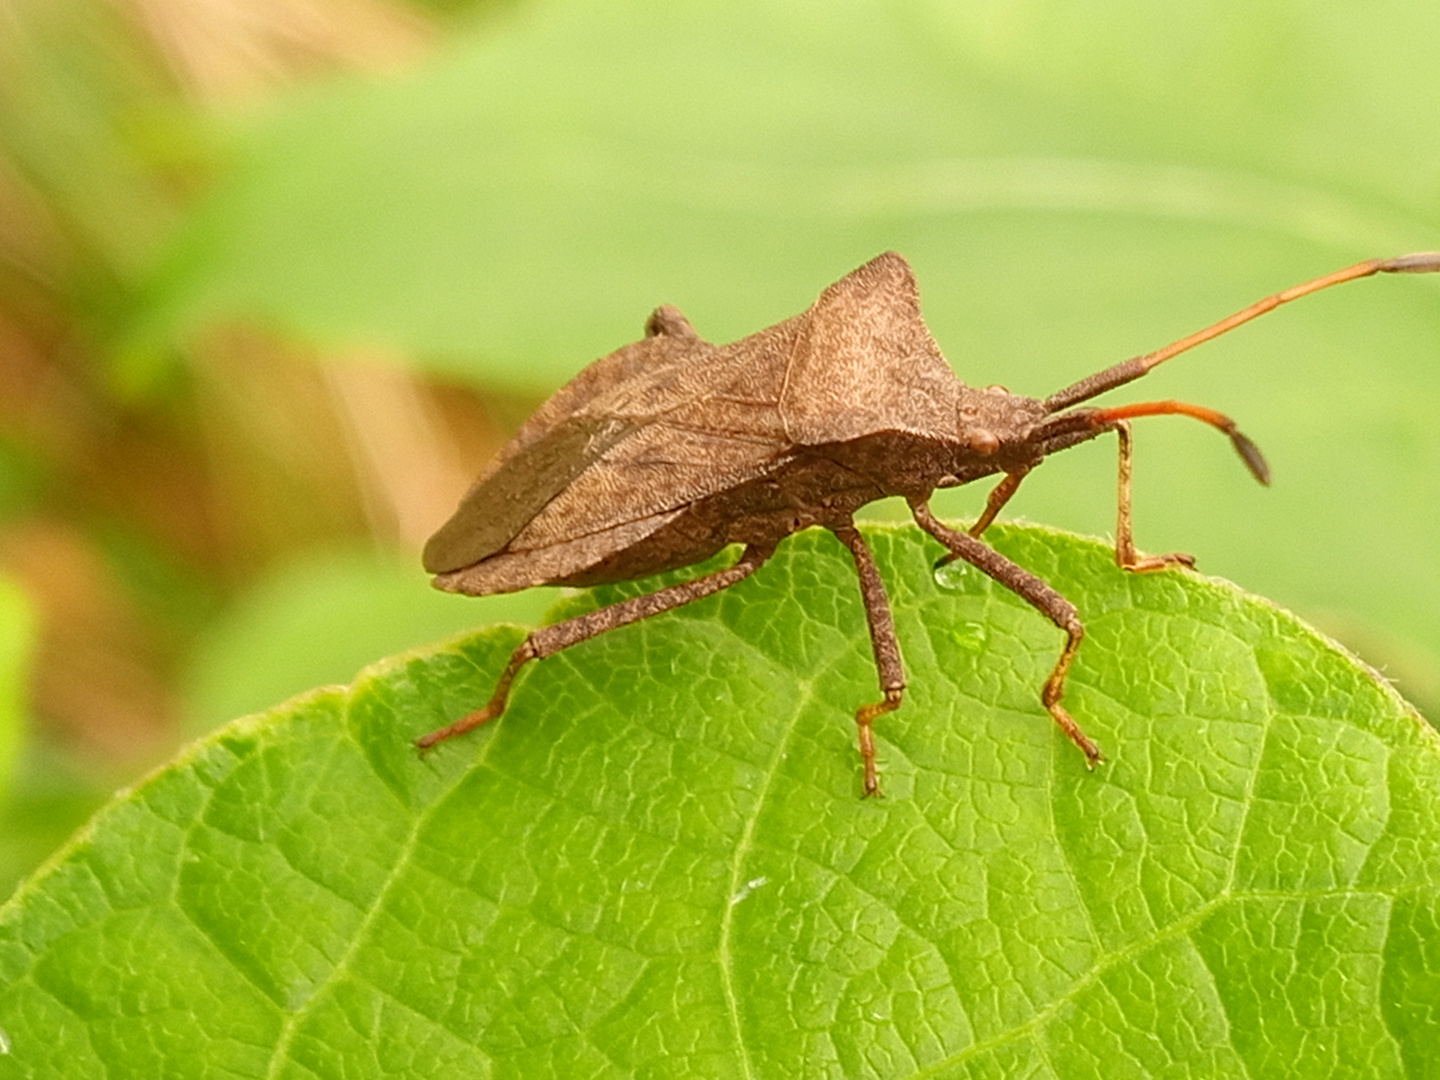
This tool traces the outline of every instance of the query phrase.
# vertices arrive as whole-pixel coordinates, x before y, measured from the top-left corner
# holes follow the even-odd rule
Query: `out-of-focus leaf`
[[[35,629],[32,607],[20,585],[0,575],[0,896],[8,896],[14,885],[60,845],[68,834],[102,803],[114,786],[100,791],[55,767],[56,763],[26,738],[29,714],[28,690]],[[29,767],[21,768],[22,756]]]
[[[0,435],[0,523],[27,509],[33,504],[42,485],[42,469],[33,459],[33,454],[9,438]]]
[[[1081,314],[1097,301],[1119,342],[1084,340],[1083,349],[1103,357],[1211,313],[1206,305],[1345,256],[1434,238],[1433,182],[1440,160],[1428,123],[1440,94],[1423,64],[1359,65],[1358,53],[1402,54],[1440,31],[1440,13],[1415,8],[1357,21],[1343,11],[1222,0],[1198,5],[1185,28],[1146,4],[1040,2],[993,17],[922,1],[823,5],[811,0],[709,4],[547,0],[459,45],[414,78],[377,84],[352,83],[306,99],[242,140],[241,166],[189,228],[153,289],[148,329],[166,335],[224,316],[264,317],[329,340],[382,340],[488,378],[548,386],[635,333],[649,308],[662,300],[684,305],[715,338],[741,334],[802,307],[825,280],[889,245],[910,253],[956,329],[1013,379],[1012,353],[1067,364],[1050,325],[1030,326],[1044,349],[1018,348],[1013,324],[1058,301]],[[1003,289],[1001,305],[973,303]]]
[[[26,690],[33,634],[33,615],[25,595],[17,583],[0,574],[0,808],[4,805],[12,783],[26,717]]]
[[[408,741],[485,697],[517,634],[491,630],[448,650],[397,657],[346,689],[323,690],[217,732],[108,808],[0,911],[0,1077],[863,1076],[894,1077],[1425,1076],[1439,1066],[1436,957],[1440,943],[1440,739],[1382,681],[1287,614],[1222,582],[1189,574],[1123,575],[1100,544],[1041,530],[1002,530],[997,546],[1072,597],[1090,626],[1066,699],[1111,760],[1092,774],[1037,702],[1060,634],[1025,604],[976,573],[932,574],[938,547],[912,528],[870,530],[895,606],[911,682],[906,704],[877,725],[888,799],[861,800],[851,710],[878,692],[852,567],[842,547],[820,532],[795,538],[756,577],[717,597],[586,643],[527,671],[499,724],[419,760]]]
[[[555,596],[555,590],[541,589],[495,597],[469,598],[435,592],[413,560],[367,551],[332,551],[309,555],[278,570],[259,583],[201,636],[188,678],[187,707],[190,726],[205,731],[230,718],[260,711],[313,686],[348,682],[361,667],[381,657],[456,634],[491,621],[536,625]]]
[[[117,11],[102,4],[63,2],[22,6],[12,11],[0,49],[0,158],[44,198],[44,220],[26,225],[58,242],[55,253],[64,253],[63,284],[68,288],[72,314],[84,317],[92,331],[104,331],[123,303],[122,293],[152,260],[158,243],[174,220],[159,183],[140,166],[137,112],[162,100],[167,88],[143,40]]]

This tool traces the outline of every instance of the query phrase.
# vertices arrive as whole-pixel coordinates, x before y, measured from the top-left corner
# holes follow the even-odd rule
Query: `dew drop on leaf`
[[[972,591],[974,587],[977,573],[970,565],[958,560],[938,564],[934,570],[934,579],[941,588],[953,590]]]

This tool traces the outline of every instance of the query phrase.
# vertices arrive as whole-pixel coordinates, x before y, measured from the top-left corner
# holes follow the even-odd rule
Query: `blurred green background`
[[[1204,0],[1178,7],[1137,2],[854,0],[408,2],[404,0],[17,0],[0,10],[0,896],[105,797],[198,732],[322,682],[346,681],[364,663],[492,619],[535,620],[551,597],[542,593],[475,602],[431,593],[415,554],[487,457],[549,391],[592,359],[636,337],[654,305],[677,303],[711,341],[728,341],[803,310],[824,286],[883,249],[901,250],[917,268],[929,323],[962,379],[1041,396],[1114,361],[1167,343],[1275,290],[1372,255],[1440,247],[1440,7]],[[1276,486],[1258,489],[1215,433],[1181,420],[1142,420],[1137,432],[1136,537],[1143,549],[1193,551],[1201,566],[1296,609],[1380,667],[1433,718],[1440,700],[1440,281],[1391,277],[1313,297],[1182,358],[1106,401],[1184,397],[1231,413],[1270,456]],[[1113,530],[1114,448],[1100,443],[1062,455],[1030,478],[1008,512],[1094,534]],[[944,494],[943,513],[973,515],[985,493]]]

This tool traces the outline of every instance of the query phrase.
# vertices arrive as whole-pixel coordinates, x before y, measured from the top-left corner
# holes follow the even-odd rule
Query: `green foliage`
[[[20,585],[0,574],[0,896],[7,896],[14,884],[60,844],[68,833],[103,800],[61,790],[54,783],[43,783],[34,774],[33,747],[27,747],[30,712],[28,684],[32,676],[35,629],[33,608]]]
[[[25,689],[33,636],[33,618],[29,603],[20,588],[7,577],[0,575],[0,811],[10,791],[26,715]]]
[[[103,781],[52,749],[36,745],[33,739],[27,753],[22,755],[15,783],[0,808],[0,895],[8,898],[14,889],[66,841],[70,835],[113,796],[114,784],[106,788]]]
[[[441,651],[403,655],[364,674],[350,690],[321,690],[225,728],[110,806],[0,912],[0,1078],[95,1076],[1145,1076],[1432,1075],[1437,1068],[1436,957],[1440,952],[1440,739],[1384,683],[1289,615],[1224,583],[1187,573],[1125,576],[1099,544],[1038,529],[1003,529],[996,545],[1073,597],[1090,626],[1067,699],[1111,761],[1092,774],[1038,705],[1037,691],[1061,644],[1053,626],[977,573],[932,574],[938,548],[911,528],[870,531],[894,601],[911,681],[907,703],[879,725],[886,799],[861,801],[851,712],[877,693],[852,568],[833,538],[808,532],[742,586],[676,613],[606,635],[533,667],[496,727],[417,759],[408,741],[483,699],[518,633],[494,628]]]
[[[1414,179],[1440,167],[1428,124],[1438,94],[1423,65],[1349,66],[1344,60],[1366,48],[1397,54],[1440,33],[1440,12],[1417,8],[1382,19],[1220,0],[1194,6],[1181,40],[1171,14],[1144,4],[1039,2],[992,15],[922,2],[821,5],[814,0],[709,4],[547,0],[465,41],[409,79],[342,85],[308,96],[236,138],[237,168],[183,233],[155,284],[136,334],[168,337],[221,317],[260,317],[327,341],[385,341],[452,368],[532,388],[552,386],[613,343],[629,340],[656,302],[677,302],[718,340],[793,313],[832,277],[892,245],[916,260],[929,295],[945,299],[931,315],[958,349],[977,335],[1004,378],[1025,369],[1074,374],[1074,355],[1041,326],[1038,340],[1017,342],[1012,321],[1069,294],[1072,309],[1098,297],[1126,308],[1122,340],[1084,343],[1099,358],[1136,351],[1136,335],[1191,329],[1228,282],[1242,301],[1275,273],[1433,239],[1437,225],[1429,186]],[[1298,91],[1332,78],[1325,94]]]
[[[269,574],[201,637],[190,670],[186,695],[190,726],[197,731],[209,729],[231,718],[260,710],[312,687],[347,681],[371,659],[461,632],[482,623],[504,621],[537,626],[556,591],[542,588],[492,597],[463,599],[426,589],[412,560],[370,551],[336,550],[309,554]]]

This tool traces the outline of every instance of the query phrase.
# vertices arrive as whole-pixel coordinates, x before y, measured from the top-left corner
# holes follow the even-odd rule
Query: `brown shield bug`
[[[922,320],[914,275],[903,257],[887,252],[834,283],[806,312],[726,346],[706,343],[677,309],[662,306],[647,319],[644,338],[593,363],[546,402],[478,478],[451,519],[426,544],[423,563],[440,589],[472,595],[502,593],[544,584],[581,586],[637,579],[699,563],[732,544],[745,545],[737,561],[724,569],[534,631],[513,653],[487,705],[416,741],[423,750],[501,716],[515,676],[524,665],[603,633],[716,593],[754,574],[786,536],[814,525],[830,529],[849,549],[856,563],[883,698],[856,712],[866,796],[880,794],[872,722],[900,705],[906,681],[884,583],[852,516],[862,506],[885,496],[904,496],[917,523],[948,550],[1025,599],[1066,633],[1067,641],[1041,692],[1041,702],[1093,767],[1103,757],[1062,704],[1065,679],[1084,633],[1075,607],[1046,583],[979,540],[1032,468],[1049,455],[1111,431],[1118,435],[1120,481],[1115,560],[1136,573],[1194,563],[1186,554],[1140,555],[1131,541],[1129,420],[1163,413],[1189,416],[1224,431],[1257,481],[1268,484],[1268,469],[1257,448],[1226,415],[1196,405],[1166,400],[1103,408],[1075,406],[1148,373],[1168,359],[1300,296],[1376,273],[1440,272],[1440,252],[1367,261],[1280,292],[1162,349],[1115,365],[1040,400],[958,381]],[[933,491],[1000,475],[977,522],[962,533],[935,519],[927,503]]]

